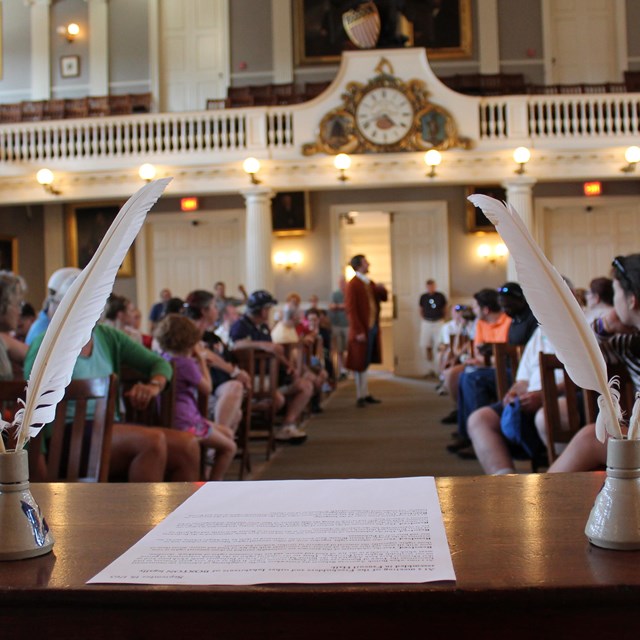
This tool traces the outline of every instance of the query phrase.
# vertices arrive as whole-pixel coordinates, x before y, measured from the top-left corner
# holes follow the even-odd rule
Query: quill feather
[[[605,438],[605,431],[617,438],[623,437],[619,425],[620,413],[619,404],[609,388],[606,364],[595,336],[573,294],[560,275],[547,259],[529,232],[515,209],[487,196],[476,194],[468,198],[474,205],[479,207],[496,227],[514,259],[519,281],[522,286],[529,304],[547,336],[556,349],[556,355],[563,363],[572,380],[579,386],[596,391],[602,395],[598,400],[600,412],[596,426],[596,436],[603,442]]]
[[[89,341],[92,331],[102,312],[107,298],[112,290],[117,272],[126,254],[143,224],[147,213],[159,198],[172,178],[166,178],[149,183],[136,192],[125,204],[116,217],[89,263],[69,288],[52,319],[35,359],[27,387],[25,405],[16,415],[14,422],[18,435],[16,450],[21,449],[28,438],[37,434],[43,425],[54,420],[55,409],[71,379],[76,360],[83,346]]]

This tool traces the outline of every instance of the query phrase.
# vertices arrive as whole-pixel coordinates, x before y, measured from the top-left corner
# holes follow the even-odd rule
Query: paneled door
[[[229,31],[228,0],[161,0],[159,13],[160,29],[160,76],[161,110],[167,112],[204,110],[207,99],[224,98],[229,79],[228,35]]]
[[[547,84],[599,83],[622,80],[617,48],[610,46],[626,36],[616,30],[623,21],[617,21],[617,12],[625,10],[617,0],[544,0],[543,7],[545,38],[545,56]]]
[[[146,256],[146,293],[148,297],[145,308],[149,308],[162,288],[169,288],[174,296],[184,298],[191,290],[200,289],[212,291],[216,280],[225,282],[228,295],[237,295],[238,285],[244,284],[245,267],[244,210],[203,213],[196,220],[173,214],[150,215],[144,227],[144,248]]]
[[[587,287],[592,278],[602,276],[609,276],[612,261],[615,256],[640,252],[640,203],[622,198],[603,198],[595,202],[585,199],[581,201],[564,204],[560,199],[556,203],[544,202],[541,206],[545,254],[560,273],[570,278],[576,287]]]
[[[435,279],[439,290],[449,297],[449,263],[447,213],[446,202],[433,202],[398,204],[392,207],[391,241],[392,257],[394,314],[393,333],[395,364],[394,371],[397,375],[420,376],[427,372],[425,355],[419,345],[420,328],[419,297],[425,290],[425,281],[430,278]]]

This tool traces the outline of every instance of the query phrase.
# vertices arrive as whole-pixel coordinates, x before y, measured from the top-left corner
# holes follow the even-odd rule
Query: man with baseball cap
[[[74,267],[65,267],[55,271],[50,277],[47,286],[48,290],[48,294],[44,301],[42,309],[37,318],[30,328],[25,339],[25,344],[30,345],[37,336],[45,332],[50,322],[54,312],[67,289],[82,271],[78,268]]]
[[[268,324],[270,308],[278,303],[269,292],[264,290],[256,290],[247,298],[245,314],[235,321],[228,332],[233,349],[258,348],[275,355],[281,363],[278,396],[278,408],[287,405],[282,427],[276,429],[274,435],[276,441],[299,445],[306,440],[307,434],[297,427],[297,421],[308,403],[314,391],[312,382],[297,375],[285,357],[282,345],[273,343]]]

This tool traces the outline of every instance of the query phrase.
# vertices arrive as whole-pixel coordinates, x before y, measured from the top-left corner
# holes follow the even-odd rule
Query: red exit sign
[[[597,181],[592,182],[587,182],[583,183],[583,191],[585,196],[600,196],[602,193],[602,187],[601,182]]]

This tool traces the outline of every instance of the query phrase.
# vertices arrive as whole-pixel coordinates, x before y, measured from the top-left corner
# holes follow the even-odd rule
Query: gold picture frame
[[[472,33],[471,0],[443,0],[442,8],[430,10],[428,6],[421,5],[411,12],[409,8],[401,18],[399,26],[406,39],[406,46],[426,47],[429,60],[470,58],[472,53]],[[342,26],[342,9],[324,0],[294,0],[294,44],[296,64],[301,66],[323,64],[334,64],[339,63],[342,51],[355,49]]]
[[[0,270],[12,271],[14,273],[18,274],[18,240],[16,236],[0,235]]]
[[[66,245],[66,265],[81,268],[85,267],[95,252],[100,242],[124,203],[115,201],[96,203],[83,203],[68,205],[65,211]],[[131,277],[135,276],[133,245],[126,255],[117,273],[117,277]]]
[[[471,233],[481,234],[488,233],[497,233],[494,225],[487,218],[479,207],[475,207],[467,198],[466,203],[466,232]],[[467,197],[474,194],[486,195],[502,201],[506,201],[506,190],[499,185],[487,185],[479,187],[467,186],[466,193]]]
[[[294,192],[280,192],[275,195],[272,201],[272,230],[275,236],[300,236],[306,234],[310,229],[311,225],[311,221],[309,201],[309,193],[306,191],[298,191]]]

